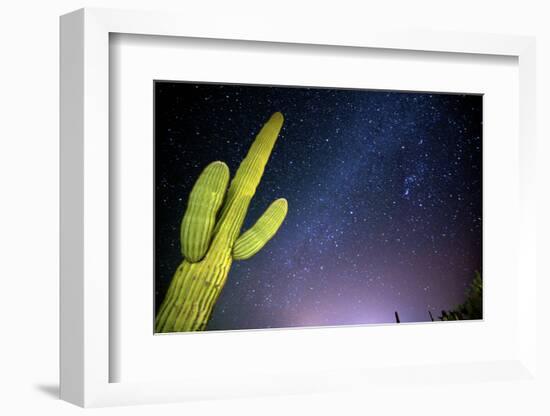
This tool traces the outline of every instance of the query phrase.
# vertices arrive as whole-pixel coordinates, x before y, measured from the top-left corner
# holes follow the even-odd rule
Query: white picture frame
[[[536,307],[535,232],[536,228],[534,188],[535,98],[535,40],[529,37],[462,33],[388,32],[369,30],[334,32],[312,24],[307,32],[266,22],[262,25],[240,22],[238,34],[231,22],[217,21],[215,25],[205,25],[203,20],[175,14],[99,9],[83,9],[61,17],[61,358],[61,398],[81,406],[100,406],[189,400],[196,398],[233,397],[261,394],[316,392],[345,388],[351,385],[387,383],[394,379],[407,380],[411,373],[406,369],[367,366],[368,375],[359,364],[357,369],[335,368],[324,378],[312,370],[297,374],[287,371],[261,379],[235,381],[235,374],[221,373],[217,383],[197,373],[178,381],[112,382],[110,367],[117,358],[110,346],[110,311],[113,307],[109,278],[111,267],[109,252],[110,230],[110,172],[112,161],[109,154],[109,107],[110,87],[109,64],[109,34],[121,34],[259,42],[276,42],[281,44],[328,45],[338,48],[371,48],[389,50],[425,51],[448,54],[495,55],[514,57],[518,60],[519,74],[519,177],[515,179],[519,185],[517,227],[517,269],[522,271],[521,285],[517,293],[518,345],[504,360],[466,363],[450,360],[437,365],[418,362],[416,376],[421,380],[433,380],[438,377],[458,378],[478,382],[484,378],[522,381],[536,377]],[[326,332],[309,333],[303,337],[316,337],[321,341]],[[477,372],[484,374],[479,379],[470,375]],[[415,331],[415,326],[408,326],[407,332]]]

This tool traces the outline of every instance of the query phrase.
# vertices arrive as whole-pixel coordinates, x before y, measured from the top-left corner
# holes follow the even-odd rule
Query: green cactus
[[[288,209],[287,200],[283,198],[275,200],[253,226],[239,237],[240,232],[250,202],[262,177],[264,169],[283,123],[282,113],[274,113],[258,134],[247,155],[240,165],[226,193],[229,177],[229,169],[225,163],[219,161],[209,164],[200,175],[191,192],[185,214],[182,221],[180,236],[182,254],[184,259],[177,269],[156,317],[155,332],[175,332],[204,330],[212,313],[215,304],[225,283],[233,260],[243,260],[252,257],[274,236],[285,218]]]

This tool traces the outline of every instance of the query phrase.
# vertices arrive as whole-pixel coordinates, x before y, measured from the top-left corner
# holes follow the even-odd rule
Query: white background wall
[[[245,14],[251,18],[274,19],[285,24],[300,24],[307,30],[308,19],[325,20],[326,26],[384,24],[390,27],[417,27],[449,30],[536,35],[538,40],[538,103],[540,216],[539,253],[548,253],[549,222],[542,214],[550,211],[548,192],[549,167],[548,142],[550,130],[545,122],[550,112],[550,12],[546,10],[544,1],[494,1],[466,0],[447,2],[439,0],[387,1],[314,1],[282,0],[269,2],[237,0],[232,1],[106,0],[71,1],[5,0],[0,9],[0,177],[2,196],[0,203],[0,313],[3,331],[0,335],[0,413],[7,415],[30,414],[75,414],[83,411],[56,399],[58,374],[58,16],[83,6],[173,10],[195,13],[220,13],[231,19],[232,14]],[[274,414],[423,414],[461,415],[466,414],[550,414],[550,407],[542,390],[500,383],[471,386],[466,384],[436,385],[428,392],[415,389],[396,395],[390,385],[386,394],[373,397],[366,391],[363,395],[340,393],[312,396],[281,397],[93,410],[102,415],[149,414],[156,411],[167,415],[198,414]],[[549,283],[543,280],[539,286],[539,320],[550,322],[545,300],[550,294]],[[540,354],[541,366],[548,373],[549,335],[541,332],[542,346],[546,353]],[[540,256],[540,275],[550,276],[548,262]]]

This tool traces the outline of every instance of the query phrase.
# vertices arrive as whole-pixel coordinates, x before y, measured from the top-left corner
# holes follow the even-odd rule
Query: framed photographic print
[[[465,94],[442,94],[368,90],[155,81],[155,278],[156,332],[304,327],[309,326],[482,319],[482,156],[482,95]],[[254,140],[255,127],[264,124]]]
[[[382,33],[372,29],[358,36],[312,28],[306,40],[298,29],[244,27],[247,36],[232,34],[230,26],[205,27],[191,18],[167,14],[86,9],[61,17],[61,242],[61,394],[64,399],[83,406],[148,403],[203,398],[328,391],[366,386],[375,390],[388,383],[404,385],[462,380],[469,383],[528,380],[534,372],[535,326],[526,318],[536,310],[533,300],[536,277],[531,260],[535,224],[529,215],[531,186],[534,92],[534,51],[532,38],[467,34]]]

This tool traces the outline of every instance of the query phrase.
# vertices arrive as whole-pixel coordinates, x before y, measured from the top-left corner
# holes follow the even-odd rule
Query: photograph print
[[[154,81],[155,244],[155,333],[456,321],[482,319],[482,162],[483,96],[471,94],[164,81]]]

